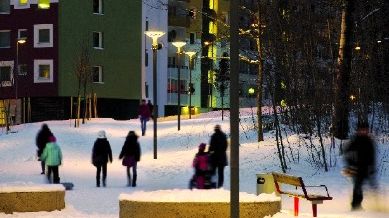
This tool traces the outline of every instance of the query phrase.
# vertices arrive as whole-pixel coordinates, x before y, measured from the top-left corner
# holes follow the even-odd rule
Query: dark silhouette
[[[154,111],[153,113],[154,107],[155,106],[151,103],[151,99],[150,101],[149,99],[147,104],[150,112],[150,116],[153,120],[154,119],[153,115]]]
[[[347,175],[352,177],[354,185],[353,192],[352,203],[351,201],[352,210],[356,210],[361,209],[361,205],[363,198],[363,184],[368,179],[373,188],[376,188],[375,174],[376,170],[376,163],[375,144],[373,140],[368,133],[368,122],[359,122],[358,125],[356,135],[352,138],[350,142],[345,149],[344,156],[346,167],[343,172]]]
[[[211,179],[212,175],[212,172],[210,172],[210,168],[209,157],[208,152],[205,152],[206,144],[202,142],[199,146],[198,154],[197,152],[193,161],[192,165],[195,171],[195,173],[190,182],[189,188],[191,189],[194,187],[198,189],[207,189],[215,187],[212,183]]]
[[[146,103],[146,100],[142,99],[141,103],[139,107],[139,111],[138,112],[141,123],[141,128],[142,136],[144,136],[146,131],[146,124],[147,122],[150,118],[151,113],[149,109],[149,107]]]
[[[127,170],[128,182],[128,186],[136,187],[137,175],[137,164],[140,160],[141,152],[140,145],[138,141],[138,137],[135,133],[134,131],[130,131],[127,136],[118,159],[123,159],[122,166],[126,166]],[[131,177],[130,168],[132,168],[133,174],[132,184],[131,182]]]
[[[112,152],[110,144],[106,137],[105,131],[102,130],[98,132],[98,137],[95,142],[92,151],[92,161],[93,165],[97,168],[96,177],[96,186],[100,188],[100,176],[102,170],[102,181],[103,187],[106,187],[107,167],[107,164],[109,160],[112,164]]]
[[[221,129],[220,125],[216,125],[214,129],[214,133],[211,137],[209,151],[214,175],[217,171],[218,173],[218,182],[217,187],[219,188],[223,186],[224,180],[224,167],[227,166],[227,157],[226,153],[227,147],[227,139],[226,134],[221,131]]]
[[[49,137],[52,136],[53,136],[53,134],[49,128],[47,124],[44,123],[41,128],[36,137],[36,141],[37,151],[38,160],[42,161],[41,162],[41,170],[42,168],[41,174],[45,174],[45,161],[43,161],[40,157],[46,145],[49,141]]]
[[[58,166],[62,164],[62,153],[60,148],[56,142],[56,138],[53,136],[49,136],[49,141],[43,151],[41,155],[41,159],[44,161],[47,166],[48,171],[47,174],[48,181],[51,183],[55,183],[56,184],[60,183],[60,179],[59,175]],[[53,173],[53,179],[51,179],[51,173]]]

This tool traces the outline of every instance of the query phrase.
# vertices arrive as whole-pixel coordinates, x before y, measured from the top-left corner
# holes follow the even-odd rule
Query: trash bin
[[[270,194],[274,192],[278,195],[279,195],[276,191],[273,175],[270,173],[263,173],[259,174],[256,174],[257,178],[257,195],[264,193]]]

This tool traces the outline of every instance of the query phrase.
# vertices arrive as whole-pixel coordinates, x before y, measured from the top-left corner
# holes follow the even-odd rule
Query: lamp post
[[[178,132],[180,129],[180,124],[181,106],[180,100],[181,88],[180,73],[181,63],[180,58],[181,52],[181,48],[186,45],[186,42],[180,41],[179,41],[171,43],[177,48],[177,53],[178,71],[178,77],[177,75],[178,85],[177,83],[178,87],[177,98],[178,98],[177,102],[178,112],[177,110],[178,116],[178,120],[177,118],[178,124]]]
[[[16,123],[17,113],[17,108],[18,90],[18,76],[20,72],[19,65],[19,44],[23,44],[26,43],[26,38],[24,37],[20,38],[18,38],[16,42],[16,58],[14,72],[15,90],[15,121]]]
[[[192,90],[192,60],[193,56],[197,53],[195,52],[188,51],[190,52],[185,52],[185,54],[189,56],[189,119],[191,119],[191,110],[192,106],[191,102]]]
[[[153,61],[153,102],[154,106],[153,113],[153,143],[154,155],[154,159],[157,159],[157,121],[158,115],[157,94],[157,50],[161,48],[158,43],[157,39],[165,34],[165,33],[161,31],[145,31],[145,33],[148,37],[152,38]]]

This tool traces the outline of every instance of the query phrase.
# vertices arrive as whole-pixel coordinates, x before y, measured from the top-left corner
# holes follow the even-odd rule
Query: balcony
[[[168,25],[171,26],[175,26],[189,28],[190,24],[190,17],[186,16],[169,16],[168,19]]]

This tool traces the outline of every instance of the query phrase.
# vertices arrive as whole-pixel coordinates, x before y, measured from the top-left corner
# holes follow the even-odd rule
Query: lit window
[[[38,0],[38,8],[41,9],[49,9],[50,7],[50,0]]]
[[[93,32],[93,47],[96,48],[102,49],[103,47],[103,33],[101,32]]]
[[[93,13],[96,14],[103,14],[103,0],[93,0]]]
[[[19,5],[26,5],[28,2],[28,0],[19,0]]]
[[[10,30],[0,30],[0,48],[10,48]]]
[[[93,82],[96,83],[103,83],[103,67],[101,66],[93,66]]]
[[[36,24],[38,25],[34,25],[34,47],[38,48],[45,47],[53,47],[53,24]]]
[[[10,12],[10,0],[0,0],[0,14],[9,14]]]
[[[34,83],[49,83],[53,82],[53,60],[34,60]]]

